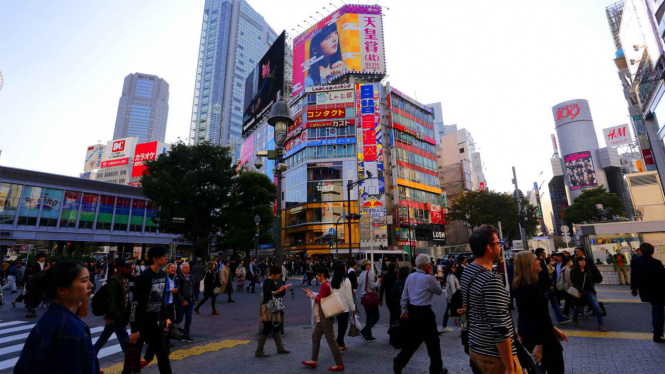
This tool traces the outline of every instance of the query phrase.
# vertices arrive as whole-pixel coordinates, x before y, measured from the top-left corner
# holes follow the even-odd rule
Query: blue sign
[[[264,245],[259,245],[258,248],[261,249],[269,249],[274,248],[274,244],[262,244]]]
[[[297,146],[293,148],[288,152],[285,154],[285,158],[287,158],[294,154],[295,153],[301,150],[305,147],[306,143],[302,142]]]
[[[334,228],[330,228],[329,231],[329,235],[334,236],[335,234],[335,230]]]
[[[348,138],[326,139],[309,141],[307,142],[307,146],[315,146],[330,145],[351,144],[355,144],[356,142],[356,138],[354,137],[350,137]]]

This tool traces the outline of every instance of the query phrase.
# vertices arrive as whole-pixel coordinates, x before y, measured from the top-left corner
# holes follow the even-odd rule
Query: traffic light
[[[331,240],[329,243],[329,249],[331,249],[332,251],[333,247],[333,243]]]
[[[358,214],[348,214],[346,217],[347,220],[359,220],[361,216]]]

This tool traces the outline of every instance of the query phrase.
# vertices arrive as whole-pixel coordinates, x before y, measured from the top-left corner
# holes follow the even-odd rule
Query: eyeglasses
[[[503,244],[500,242],[495,242],[491,243],[493,245],[500,246]]]

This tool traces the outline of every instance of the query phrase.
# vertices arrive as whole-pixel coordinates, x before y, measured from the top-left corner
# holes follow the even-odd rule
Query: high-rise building
[[[487,189],[487,185],[482,168],[480,153],[475,151],[476,145],[470,133],[464,128],[454,131],[452,126],[456,129],[456,125],[444,126],[449,132],[440,138],[440,143],[436,151],[437,156],[438,176],[441,188],[447,197],[447,206],[452,206],[458,197],[467,191],[478,191]],[[470,234],[470,230],[466,223],[461,221],[452,221],[445,227],[448,245],[467,243]]]
[[[220,145],[230,145],[234,147],[234,154],[238,155],[242,141],[243,110],[246,78],[278,35],[252,7],[244,0],[206,0],[204,10],[198,57],[196,78],[190,129],[189,143],[194,144],[205,141]]]
[[[662,36],[665,29],[665,1],[622,0],[610,5],[605,10],[616,50],[614,57],[632,125],[637,141],[633,148],[642,152],[637,156],[642,158],[645,166],[642,171],[657,171],[661,186],[665,184],[665,100],[663,100],[665,89],[663,74],[665,70],[665,46]]]
[[[113,138],[117,139],[129,137],[138,137],[140,143],[152,141],[165,141],[165,136],[168,116],[169,84],[163,79],[157,76],[139,73],[133,73],[125,77],[122,94],[119,104]]]

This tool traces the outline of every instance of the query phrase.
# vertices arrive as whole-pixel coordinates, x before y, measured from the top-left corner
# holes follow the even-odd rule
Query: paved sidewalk
[[[566,373],[665,373],[665,345],[654,344],[648,337],[617,333],[602,337],[597,333],[575,334],[571,333],[570,342],[563,343],[566,366]],[[173,372],[178,373],[199,373],[224,372],[273,374],[292,373],[309,373],[313,370],[303,367],[300,362],[310,359],[311,349],[311,327],[288,327],[284,345],[293,352],[289,355],[275,355],[274,341],[269,340],[266,345],[266,351],[271,357],[260,359],[254,357],[257,337],[253,334],[243,334],[228,338],[240,341],[251,340],[249,344],[245,344],[222,350],[191,356],[172,362]],[[347,373],[380,374],[392,373],[392,358],[399,352],[388,344],[387,325],[377,325],[374,329],[378,342],[366,344],[359,338],[347,338],[346,343],[350,348],[343,355]],[[444,365],[452,373],[469,373],[468,356],[463,353],[459,332],[455,331],[441,336],[441,343]],[[426,349],[423,343],[403,373],[428,373],[429,363]],[[324,338],[321,347],[318,372],[325,372],[328,367],[335,364]],[[154,365],[144,369],[144,373],[158,373],[157,367]]]

